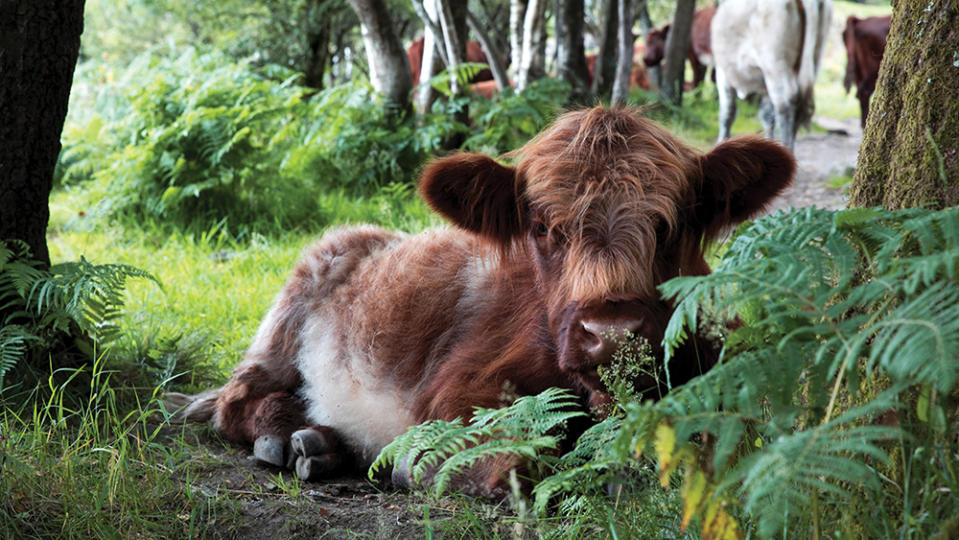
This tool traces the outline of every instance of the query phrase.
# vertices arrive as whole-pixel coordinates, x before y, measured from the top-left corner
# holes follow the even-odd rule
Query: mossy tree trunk
[[[940,208],[959,205],[959,0],[895,0],[891,27],[875,93],[873,97],[851,191],[851,206],[882,206],[892,209],[918,206]]]
[[[67,109],[73,73],[77,62],[83,23],[84,0],[0,0],[0,240],[20,239],[30,246],[33,256],[48,266],[49,258],[46,241],[46,229],[49,216],[48,201],[55,166],[61,148],[60,137]]]

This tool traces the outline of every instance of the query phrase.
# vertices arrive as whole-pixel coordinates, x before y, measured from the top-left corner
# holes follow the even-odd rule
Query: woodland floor
[[[345,476],[318,482],[297,483],[291,474],[255,463],[248,451],[223,441],[208,426],[189,426],[185,428],[186,439],[195,449],[190,459],[196,462],[200,472],[190,480],[194,490],[213,501],[219,501],[218,517],[209,522],[207,532],[214,538],[258,539],[267,538],[421,538],[430,535],[436,539],[446,536],[463,537],[454,531],[459,503],[454,499],[429,501],[420,495],[393,490],[387,482],[372,483],[362,475]],[[795,151],[799,164],[796,182],[771,205],[770,211],[794,207],[814,206],[832,209],[845,208],[847,200],[843,190],[826,186],[830,178],[849,174],[855,166],[862,134],[857,118],[842,122],[823,118],[816,118],[817,123],[829,131],[825,133],[800,132]],[[488,504],[475,518],[493,528],[504,526],[503,516],[510,516],[508,505]],[[501,536],[511,536],[516,530],[500,531]],[[443,535],[444,524],[452,528]]]

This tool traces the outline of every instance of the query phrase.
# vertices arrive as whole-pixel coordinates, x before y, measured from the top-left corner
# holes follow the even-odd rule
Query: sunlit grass
[[[160,442],[157,438],[158,429],[151,419],[157,416],[156,395],[131,411],[118,398],[110,373],[100,360],[90,366],[62,374],[66,382],[49,387],[49,396],[19,408],[0,407],[0,522],[0,538],[57,538],[196,537],[216,519],[230,519],[234,514],[228,499],[198,498],[181,476],[191,464],[185,454],[190,448],[181,441]]]

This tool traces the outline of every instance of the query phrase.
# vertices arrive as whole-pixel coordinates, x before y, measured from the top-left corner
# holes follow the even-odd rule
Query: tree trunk
[[[660,92],[662,99],[677,106],[681,107],[686,59],[690,41],[692,22],[695,6],[695,0],[678,0],[676,9],[667,40]]]
[[[520,64],[517,70],[516,83],[517,91],[522,91],[531,80],[539,49],[539,39],[545,24],[544,16],[546,4],[546,0],[529,0],[524,18]]]
[[[599,49],[594,69],[593,86],[592,91],[601,98],[608,98],[611,92],[616,65],[617,42],[616,38],[618,27],[618,0],[605,0],[601,3],[600,16],[602,33],[599,39]]]
[[[895,4],[890,30],[875,92],[873,96],[851,190],[851,206],[882,206],[893,209],[917,206],[940,208],[959,205],[959,100],[956,93],[959,86],[959,56],[955,46],[959,41],[959,2],[929,2],[925,0],[898,0]]]
[[[304,80],[304,85],[321,91],[324,87],[324,75],[330,58],[329,49],[329,44],[332,32],[329,24],[321,21],[307,35],[308,46]],[[311,9],[306,13],[310,16],[318,19],[322,16],[317,10]]]
[[[443,48],[446,52],[447,68],[450,78],[450,90],[455,95],[461,94],[463,85],[459,78],[459,66],[465,61],[465,39],[466,33],[465,12],[466,4],[459,2],[452,2],[448,0],[439,0],[438,4],[442,43]]]
[[[556,17],[557,51],[557,76],[570,84],[572,89],[570,99],[571,103],[586,104],[589,97],[588,72],[585,57],[583,34],[585,17],[584,0],[560,0]]]
[[[520,68],[522,49],[523,31],[527,2],[526,0],[510,0],[509,38],[510,48],[511,70],[515,76]]]
[[[410,93],[412,89],[412,80],[408,59],[401,43],[394,31],[387,7],[384,0],[349,0],[361,23],[363,38],[369,64],[370,79],[375,90],[385,96],[388,101],[388,107],[402,115],[409,114],[411,107]]]
[[[639,21],[644,40],[648,40],[649,32],[654,29],[651,19],[648,12],[647,3],[645,0],[641,0],[637,10],[637,17]],[[646,66],[647,77],[653,91],[658,91],[661,86],[662,79],[660,66]]]
[[[61,148],[60,137],[67,109],[72,78],[78,57],[83,21],[84,0],[3,0],[0,4],[0,240],[19,239],[29,246],[34,257],[45,265],[50,264],[46,240],[46,229],[49,217],[48,203],[55,165]]]
[[[487,57],[490,69],[496,83],[499,91],[502,91],[511,86],[504,62],[504,57],[498,46],[472,14],[468,10],[466,16],[468,25],[480,43]]]
[[[633,0],[619,0],[618,13],[618,53],[616,73],[612,90],[611,102],[615,105],[624,105],[627,100],[633,64],[633,45],[635,37],[632,32],[633,20]]]

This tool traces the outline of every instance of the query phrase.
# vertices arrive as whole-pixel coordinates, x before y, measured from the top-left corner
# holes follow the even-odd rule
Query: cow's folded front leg
[[[291,455],[295,462],[293,467],[298,478],[305,480],[314,480],[329,476],[340,470],[343,463],[338,438],[332,428],[325,426],[313,426],[308,428],[297,430],[290,437]]]
[[[303,404],[301,400],[285,392],[272,392],[258,402],[251,418],[252,422],[253,454],[258,461],[274,466],[292,469],[295,465],[295,456],[290,447],[290,437],[295,430],[306,423]]]

